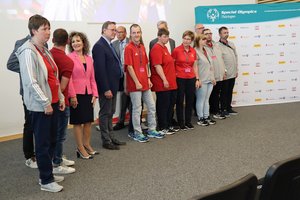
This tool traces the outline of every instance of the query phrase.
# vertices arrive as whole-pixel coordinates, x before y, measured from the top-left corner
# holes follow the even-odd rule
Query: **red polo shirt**
[[[197,58],[195,49],[191,47],[190,47],[188,52],[184,50],[184,46],[182,44],[174,49],[172,53],[172,57],[174,58],[175,62],[176,76],[179,78],[184,78],[188,79],[196,77],[195,76],[194,70],[193,68],[194,62],[195,62]]]
[[[68,57],[65,52],[61,50],[54,47],[50,51],[57,66],[59,71],[59,77],[60,81],[62,77],[63,76],[70,79],[71,77],[74,65],[74,63],[71,58]],[[65,102],[66,106],[69,106],[69,101],[68,94],[69,82],[63,92],[63,93],[65,97]]]
[[[158,92],[163,91],[173,90],[177,89],[176,78],[175,68],[174,61],[167,48],[167,47],[161,45],[157,43],[153,46],[153,47],[150,52],[151,68],[151,80],[153,84],[152,91],[154,91]],[[169,88],[164,88],[163,82],[162,80],[156,71],[155,66],[156,65],[161,65],[164,73],[168,82],[169,82]]]
[[[136,45],[132,42],[131,42],[125,47],[124,56],[124,62],[126,75],[126,79],[127,91],[130,92],[140,91],[136,89],[136,86],[127,69],[128,66],[132,66],[136,75],[137,78],[141,84],[143,86],[141,91],[144,91],[149,90],[148,77],[147,73],[148,67],[147,68],[148,60],[145,48],[142,44]]]

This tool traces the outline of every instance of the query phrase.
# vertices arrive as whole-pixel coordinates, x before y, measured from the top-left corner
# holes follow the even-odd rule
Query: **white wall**
[[[19,78],[17,74],[7,70],[6,65],[7,60],[14,46],[15,40],[22,38],[28,34],[27,21],[15,21],[0,18],[0,23],[2,26],[1,34],[2,36],[0,54],[0,78],[1,82],[0,87],[1,100],[0,107],[0,137],[14,134],[21,133],[24,121],[23,118],[23,110],[21,98],[19,94]],[[220,1],[214,0],[187,0],[183,1],[179,0],[173,0],[171,6],[166,9],[167,13],[167,17],[172,38],[176,41],[178,46],[181,42],[181,36],[184,31],[189,29],[193,31],[194,21],[194,8],[201,5],[205,6],[210,5],[220,5]],[[88,36],[91,43],[93,45],[100,35],[101,24],[89,24],[86,22],[51,22],[51,27],[52,31],[60,27],[65,28],[68,32],[73,30],[85,32]],[[156,23],[146,23],[141,25],[143,32],[144,43],[147,48],[150,41],[152,39],[156,36]],[[222,3],[223,5],[238,4],[254,4],[256,0],[227,0]],[[49,43],[50,47],[52,46],[50,41]]]

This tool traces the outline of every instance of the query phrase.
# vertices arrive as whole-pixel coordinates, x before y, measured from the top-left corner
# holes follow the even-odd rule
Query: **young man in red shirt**
[[[168,50],[169,49],[165,46],[168,42],[169,38],[169,31],[165,29],[158,29],[158,41],[153,47],[150,52],[151,68],[151,80],[153,84],[152,91],[156,91],[156,105],[158,125],[159,129],[165,134],[172,134],[176,132],[172,126],[172,116],[174,107],[176,100],[176,89],[177,89],[175,68],[174,61]]]
[[[53,174],[69,174],[75,172],[75,169],[71,167],[67,167],[75,164],[74,161],[63,158],[63,143],[66,138],[66,131],[70,114],[68,95],[69,81],[71,77],[74,65],[73,61],[66,55],[65,50],[66,46],[68,43],[68,34],[66,30],[62,29],[56,29],[53,34],[52,42],[54,43],[54,47],[50,51],[56,64],[58,68],[59,73],[60,87],[61,91],[64,95],[65,99],[65,104],[66,106],[64,111],[59,111],[58,118],[58,127],[56,141],[56,145],[54,150],[53,163]]]
[[[130,28],[130,32],[131,42],[126,46],[125,51],[124,58],[124,62],[126,74],[126,82],[127,90],[130,96],[132,104],[132,119],[134,130],[134,134],[132,137],[135,141],[142,142],[148,142],[148,137],[157,138],[163,138],[163,135],[159,132],[156,131],[156,119],[155,112],[156,114],[155,106],[151,90],[150,89],[152,86],[148,73],[148,60],[145,48],[142,43],[142,34],[140,26],[134,23]],[[143,100],[147,107],[147,114],[148,128],[147,136],[143,136],[142,132],[140,120],[140,116],[142,109],[141,101]]]

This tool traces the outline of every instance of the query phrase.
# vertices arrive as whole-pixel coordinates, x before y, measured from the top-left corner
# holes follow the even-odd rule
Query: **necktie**
[[[112,43],[110,43],[110,46],[113,53],[115,57],[118,61],[120,69],[120,77],[123,77],[123,70],[122,67],[123,69],[122,64],[118,56],[117,55],[117,54],[114,48],[113,47]]]

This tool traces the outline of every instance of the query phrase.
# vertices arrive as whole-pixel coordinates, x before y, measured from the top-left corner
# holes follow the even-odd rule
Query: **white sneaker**
[[[70,167],[66,166],[59,166],[57,167],[53,167],[53,174],[70,174],[75,172],[76,171],[75,168]]]
[[[97,132],[98,131],[100,131],[100,126],[98,124],[96,127]]]
[[[75,162],[71,160],[69,160],[65,157],[63,157],[62,160],[62,165],[67,166],[71,166],[75,165]]]
[[[51,192],[58,192],[62,190],[63,188],[64,187],[60,185],[55,182],[51,182],[53,183],[46,184],[42,185],[44,184],[41,184],[41,190]]]
[[[57,176],[53,175],[54,179],[55,182],[58,183],[64,181],[64,177],[62,176]],[[41,185],[41,179],[39,179],[39,185]]]
[[[30,158],[25,161],[25,165],[29,167],[34,169],[38,168],[37,163],[35,159]]]

